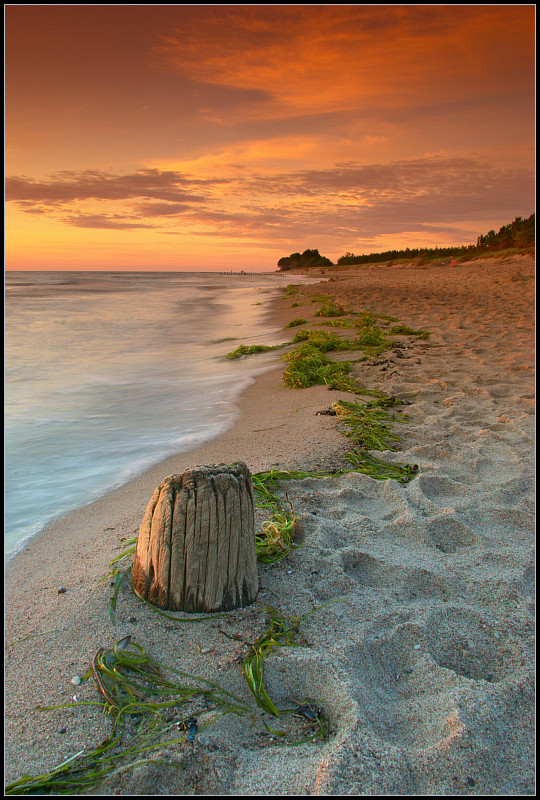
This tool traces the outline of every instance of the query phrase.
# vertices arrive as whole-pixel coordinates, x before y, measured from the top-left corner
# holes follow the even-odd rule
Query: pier
[[[223,275],[246,276],[258,276],[279,275],[283,275],[284,273],[277,270],[270,272],[256,272],[236,271],[232,271],[220,272],[216,274]]]

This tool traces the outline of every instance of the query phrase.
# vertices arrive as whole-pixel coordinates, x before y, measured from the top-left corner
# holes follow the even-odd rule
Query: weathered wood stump
[[[133,586],[141,596],[159,608],[193,613],[225,611],[251,604],[256,598],[258,586],[252,477],[246,465],[240,462],[232,465],[217,465],[197,467],[166,478],[155,491],[143,517],[132,569]]]

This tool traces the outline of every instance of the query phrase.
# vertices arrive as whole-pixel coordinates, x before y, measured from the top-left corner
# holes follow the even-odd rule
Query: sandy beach
[[[272,314],[281,326],[297,316],[319,324],[313,299],[325,295],[354,309],[393,316],[406,326],[431,332],[426,339],[401,334],[398,347],[353,366],[353,375],[367,386],[410,401],[399,430],[401,451],[384,453],[386,459],[419,465],[419,475],[406,485],[357,474],[287,481],[286,493],[298,518],[298,547],[282,563],[259,567],[260,589],[256,603],[220,618],[192,623],[161,618],[125,587],[119,596],[114,624],[109,618],[110,562],[137,531],[153,492],[166,476],[196,465],[244,461],[253,473],[276,467],[328,472],[341,467],[348,445],[332,416],[317,413],[352,395],[319,386],[293,391],[282,384],[283,363],[277,350],[274,367],[258,377],[241,398],[237,422],[229,431],[194,451],[170,458],[101,499],[51,524],[7,566],[5,584],[5,782],[47,772],[85,748],[93,749],[110,734],[111,721],[96,704],[101,699],[92,678],[75,687],[71,679],[87,672],[98,649],[129,634],[158,660],[214,682],[250,702],[239,664],[247,646],[265,630],[265,608],[270,604],[289,617],[318,609],[303,621],[297,646],[275,649],[265,663],[265,685],[277,705],[313,697],[331,723],[330,736],[291,747],[235,714],[219,718],[191,742],[184,740],[149,753],[146,762],[114,773],[88,794],[179,795],[535,795],[534,609],[534,388],[534,260],[528,255],[435,266],[388,265],[325,270],[319,284],[304,285],[273,303]],[[37,706],[74,705],[43,712]],[[293,272],[283,282],[296,282]]]

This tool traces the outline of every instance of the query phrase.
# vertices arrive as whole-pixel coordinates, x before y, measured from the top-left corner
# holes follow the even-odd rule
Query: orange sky
[[[367,253],[396,248],[474,243],[477,236],[534,211],[534,5],[302,5],[160,5],[73,6],[5,5],[6,268],[11,269],[232,269],[273,270],[280,256],[313,247],[334,261],[346,252]]]

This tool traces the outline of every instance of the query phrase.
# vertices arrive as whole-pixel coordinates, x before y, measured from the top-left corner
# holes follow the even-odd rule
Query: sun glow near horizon
[[[534,9],[529,6],[384,6],[187,6],[155,7],[6,6],[6,191],[5,252],[7,269],[210,269],[222,266],[272,272],[281,256],[314,247],[333,261],[346,252],[371,252],[415,246],[447,246],[474,243],[478,235],[534,211]]]

